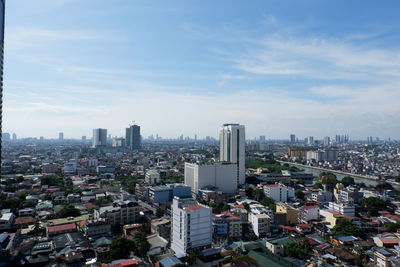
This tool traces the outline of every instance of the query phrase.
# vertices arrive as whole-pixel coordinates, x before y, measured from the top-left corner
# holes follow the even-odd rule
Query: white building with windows
[[[245,126],[237,124],[224,124],[220,131],[220,161],[225,162],[235,163],[237,168],[236,173],[237,184],[245,184]]]
[[[212,186],[218,188],[218,191],[222,191],[224,193],[234,193],[237,188],[237,164],[234,164],[222,162],[205,164],[189,163],[185,163],[185,169],[184,173],[185,179],[185,185],[190,186],[193,192],[197,194],[199,190],[207,186]]]
[[[160,174],[157,170],[153,169],[151,169],[147,171],[145,175],[145,181],[146,183],[151,185],[156,184],[160,182],[161,182],[160,175]]]
[[[290,198],[294,198],[294,192],[295,194],[294,188],[289,187],[284,185],[280,183],[276,183],[274,184],[265,185],[264,188],[264,195],[272,199],[276,202],[286,202]]]
[[[343,215],[354,216],[355,214],[355,206],[351,204],[343,203],[329,202],[329,209],[337,212]]]
[[[103,129],[99,128],[97,129],[93,129],[92,147],[95,148],[99,147],[103,147],[107,146],[107,129]]]
[[[197,201],[191,198],[184,198],[174,197],[172,207],[172,231],[171,235],[172,239],[171,248],[175,253],[177,257],[183,257],[189,249],[193,250],[206,248],[211,246],[212,242],[212,225],[211,221],[212,211],[210,207],[198,204]]]

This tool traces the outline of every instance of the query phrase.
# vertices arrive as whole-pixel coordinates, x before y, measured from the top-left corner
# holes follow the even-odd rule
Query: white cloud
[[[6,50],[18,50],[31,49],[37,47],[42,47],[48,45],[49,42],[62,41],[81,41],[102,40],[106,40],[107,37],[103,34],[96,32],[85,30],[54,30],[42,28],[34,27],[9,27],[6,32],[5,40],[6,38],[5,46]]]

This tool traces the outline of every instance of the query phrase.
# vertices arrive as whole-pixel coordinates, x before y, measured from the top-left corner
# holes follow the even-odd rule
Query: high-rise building
[[[0,51],[0,133],[2,133],[2,106],[3,86],[3,71],[4,51],[4,39],[5,19],[5,0],[0,0]],[[0,138],[0,146],[1,146],[1,141],[2,141]],[[2,135],[3,134],[0,134],[1,139]]]
[[[105,147],[107,144],[107,129],[103,129],[99,128],[97,129],[93,129],[93,133],[92,146],[94,148],[101,147]]]
[[[2,133],[2,141],[6,141],[7,142],[11,140],[11,137],[9,133],[4,133],[6,132]]]
[[[199,205],[196,200],[189,198],[184,198],[174,197],[172,207],[172,234],[171,232],[172,239],[171,248],[175,253],[177,257],[181,257],[185,256],[188,250],[198,250],[210,247],[212,243],[212,226],[211,219],[212,211],[210,207],[203,205]]]
[[[291,134],[290,137],[290,141],[292,144],[296,143],[296,138],[295,134]]]
[[[325,136],[323,140],[323,145],[325,146],[329,146],[330,144],[330,137],[329,136]]]
[[[314,145],[314,137],[312,136],[308,136],[306,139],[307,146],[308,145]]]
[[[61,132],[59,134],[59,141],[63,141],[64,139],[64,134],[65,133]]]
[[[237,164],[237,184],[245,184],[245,126],[237,124],[225,124],[221,127],[220,134],[220,161],[223,161]]]
[[[259,141],[262,143],[265,143],[266,141],[266,136],[263,135],[259,137]]]
[[[132,125],[128,128],[126,128],[126,145],[129,149],[134,150],[142,149],[141,148],[141,143],[140,126],[136,125]]]
[[[13,133],[12,137],[13,141],[16,141],[17,140],[17,136],[16,133]]]
[[[86,142],[86,136],[82,136],[81,139],[82,142]]]

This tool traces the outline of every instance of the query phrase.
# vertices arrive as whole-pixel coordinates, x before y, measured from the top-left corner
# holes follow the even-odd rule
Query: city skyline
[[[331,136],[337,133],[351,133],[352,139],[364,139],[368,136],[400,139],[399,78],[398,18],[396,1],[390,1],[383,5],[377,5],[372,1],[364,1],[360,4],[343,1],[332,3],[321,3],[317,1],[300,1],[289,6],[279,1],[256,1],[252,4],[220,2],[204,2],[200,7],[191,1],[183,2],[173,1],[168,3],[139,1],[134,3],[119,1],[111,7],[108,1],[43,0],[32,2],[16,0],[8,2],[6,21],[3,132],[16,132],[20,136],[55,136],[57,131],[64,131],[69,136],[78,138],[98,127],[108,128],[111,135],[120,135],[128,120],[134,119],[143,127],[143,137],[156,133],[167,138],[180,135],[217,136],[215,129],[225,122],[238,122],[246,126],[248,137],[264,135],[273,139],[286,138],[292,131],[298,136]]]

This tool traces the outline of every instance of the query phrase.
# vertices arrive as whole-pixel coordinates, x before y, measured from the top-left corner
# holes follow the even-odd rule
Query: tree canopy
[[[369,216],[377,216],[379,210],[383,210],[386,209],[389,204],[389,202],[375,197],[369,197],[364,199],[363,199],[361,203],[361,208],[365,210]]]
[[[336,224],[334,228],[333,226],[332,233],[335,235],[344,236],[351,235],[359,237],[363,237],[365,236],[365,232],[360,228],[353,224],[352,223],[351,221],[343,218],[339,218],[336,222]]]

